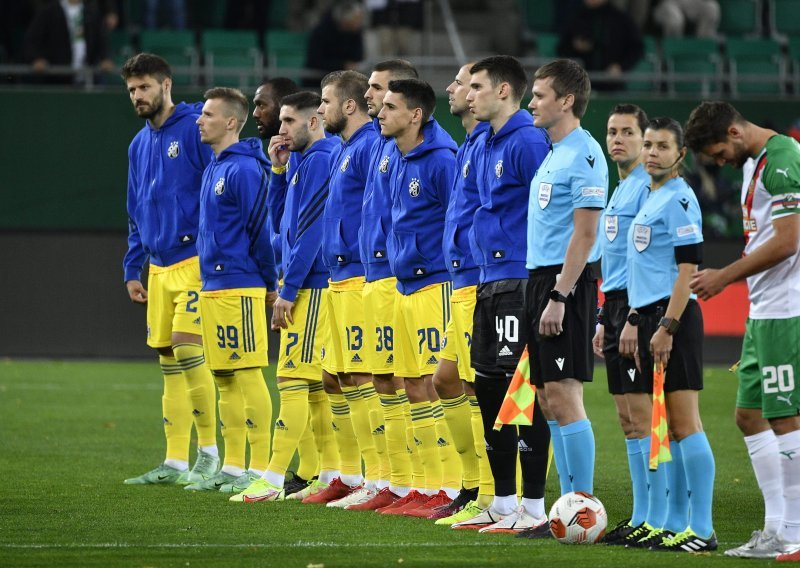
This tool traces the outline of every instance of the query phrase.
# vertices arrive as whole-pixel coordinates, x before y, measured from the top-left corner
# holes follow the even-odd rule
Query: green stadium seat
[[[791,63],[793,81],[792,79],[793,87],[793,91],[796,96],[800,91],[800,36],[797,36],[789,38],[788,51],[788,57]]]
[[[780,36],[796,36],[800,35],[800,1],[796,0],[770,0],[770,12],[772,20],[772,29],[774,33]]]
[[[519,8],[526,26],[530,31],[537,32],[554,32],[555,28],[555,17],[554,2],[551,0],[539,0],[535,2],[528,0],[519,0]]]
[[[242,88],[248,88],[261,78],[263,62],[261,52],[258,47],[258,39],[255,32],[247,31],[215,30],[207,30],[202,33],[201,43],[205,62],[206,80],[208,85],[236,86]]]
[[[288,0],[272,0],[270,4],[269,18],[268,22],[271,29],[279,29],[286,28],[286,22],[288,14]]]
[[[646,73],[654,76],[652,78],[642,79],[634,78],[626,82],[627,91],[652,93],[660,91],[663,79],[662,74],[662,63],[656,38],[650,34],[642,37],[644,45],[644,56],[628,73]]]
[[[140,46],[142,51],[154,53],[163,57],[168,61],[173,69],[173,84],[182,85],[196,84],[199,76],[199,56],[195,44],[194,32],[183,30],[143,30],[140,35]]]
[[[752,38],[745,39],[730,37],[726,44],[726,51],[729,61],[731,89],[734,95],[747,94],[777,94],[782,93],[785,87],[786,73],[780,44],[770,39]]]
[[[109,52],[110,58],[114,61],[115,65],[120,66],[124,64],[127,59],[133,55],[134,50],[130,36],[126,29],[117,29],[110,32],[109,37]]]
[[[285,69],[301,69],[305,67],[308,38],[309,34],[305,32],[294,32],[278,29],[271,29],[264,33],[264,40],[266,63],[270,68]]]
[[[540,32],[536,34],[536,53],[539,58],[553,58],[557,57],[557,47],[560,39],[558,34],[545,32]]]
[[[761,20],[762,6],[759,0],[720,0],[721,18],[719,30],[723,35],[728,36],[759,35],[762,28]]]
[[[705,96],[720,91],[721,75],[721,63],[716,40],[705,38],[684,38],[664,38],[662,45],[662,52],[666,64],[668,84],[671,93],[699,94]]]

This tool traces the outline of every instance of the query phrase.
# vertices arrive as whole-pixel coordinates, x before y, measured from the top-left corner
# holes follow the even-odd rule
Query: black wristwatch
[[[605,325],[605,316],[604,307],[600,307],[597,312],[597,324],[601,325]]]
[[[632,326],[638,326],[640,323],[641,318],[640,314],[636,312],[631,312],[627,317],[627,323]]]
[[[673,335],[677,332],[680,326],[680,321],[674,318],[662,317],[659,322],[657,326],[664,327],[668,334]]]
[[[549,292],[549,299],[558,302],[562,303],[566,303],[567,299],[568,298],[556,290],[554,289]]]

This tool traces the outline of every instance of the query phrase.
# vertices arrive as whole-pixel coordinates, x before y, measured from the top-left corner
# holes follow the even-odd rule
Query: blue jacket
[[[364,267],[366,281],[370,282],[390,277],[392,273],[387,254],[387,237],[391,227],[391,209],[392,201],[389,186],[389,171],[391,162],[399,157],[393,140],[380,135],[380,125],[376,118],[373,125],[378,134],[371,151],[371,160],[364,195],[359,240],[361,261]]]
[[[358,240],[366,181],[371,159],[371,151],[376,135],[373,125],[368,122],[359,128],[346,142],[341,142],[340,150],[331,155],[330,183],[328,197],[324,213],[324,229],[322,243],[323,260],[330,270],[331,281],[339,281],[365,274],[360,256]]]
[[[489,127],[489,122],[478,122],[472,133],[467,135],[456,156],[457,171],[446,214],[443,244],[446,263],[451,275],[455,289],[478,284],[480,272],[475,262],[470,248],[469,235],[477,208],[481,205],[478,189],[479,164],[476,158],[476,153],[481,153]]]
[[[456,172],[455,154],[457,146],[447,132],[434,120],[430,120],[422,129],[424,141],[402,157],[395,144],[395,156],[392,160],[389,185],[392,197],[391,219],[393,227],[388,239],[388,253],[392,270],[398,281],[397,287],[400,292],[407,295],[431,284],[444,282],[450,280],[442,247],[445,217]]]
[[[284,210],[287,185],[285,180],[274,187],[271,182],[272,180],[271,163],[268,156],[266,159],[270,174],[270,182],[267,200],[270,222],[271,241],[275,258],[276,268],[280,276],[282,272],[282,246],[280,230],[280,225]],[[296,153],[291,153],[289,159],[287,171],[296,168]]]
[[[267,212],[268,174],[267,161],[263,153],[260,140],[251,137],[235,143],[213,158],[203,175],[200,203],[200,218],[198,246],[203,291],[251,287],[265,287],[270,291],[277,289],[277,276]]]
[[[213,153],[209,146],[201,143],[196,122],[204,103],[188,104],[182,102],[177,105],[173,113],[159,129],[154,129],[149,121],[134,138],[128,149],[129,164],[127,198],[128,224],[128,248],[123,264],[125,281],[140,280],[143,266],[147,259],[158,266],[167,266],[197,255],[196,241],[198,234],[200,188],[203,171],[211,160]]]
[[[282,255],[285,260],[283,282],[280,295],[283,299],[294,302],[300,289],[328,287],[329,270],[322,261],[321,250],[323,226],[323,215],[329,187],[330,156],[340,144],[336,138],[325,138],[315,143],[303,153],[293,152],[289,162],[289,169],[283,174],[273,173],[270,182],[270,193],[281,193],[285,195],[282,217],[279,221]]]
[[[531,180],[549,151],[550,143],[545,130],[534,127],[531,114],[519,109],[496,134],[490,130],[487,135],[480,162],[480,177],[478,185],[481,205],[476,212],[470,239],[473,254],[481,272],[480,283],[512,278],[528,278],[528,272],[526,268],[527,204],[529,197]]]

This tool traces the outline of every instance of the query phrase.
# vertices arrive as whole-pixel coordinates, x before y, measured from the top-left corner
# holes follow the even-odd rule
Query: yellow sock
[[[319,462],[318,471],[338,471],[340,467],[340,459],[337,442],[332,426],[332,418],[330,401],[328,396],[325,392],[321,381],[310,383],[309,388],[309,397],[310,419],[313,433],[319,456]]]
[[[162,408],[163,424],[166,441],[166,459],[188,462],[192,419],[190,402],[187,394],[183,377],[175,357],[159,356],[164,382],[164,389],[162,399]]]
[[[417,450],[420,456],[424,474],[424,483],[423,488],[428,491],[438,492],[442,486],[442,467],[438,450],[436,429],[432,411],[432,404],[428,401],[410,403],[410,410],[413,427],[413,435],[418,444]]]
[[[297,475],[302,478],[308,480],[318,474],[319,470],[319,459],[318,450],[314,438],[311,422],[311,414],[309,409],[307,423],[298,443],[297,448],[298,458]],[[273,447],[275,443],[273,434]]]
[[[438,454],[441,462],[442,474],[442,478],[441,487],[451,489],[458,491],[462,486],[462,470],[461,461],[454,445],[452,435],[449,429],[440,401],[430,403],[435,423],[435,427],[437,438]]]
[[[217,442],[216,429],[216,411],[215,407],[216,397],[213,378],[209,369],[205,363],[202,345],[196,344],[183,343],[174,345],[173,350],[176,360],[182,371],[192,408],[192,413],[197,434],[197,439],[198,446],[215,446]]]
[[[247,429],[247,435],[250,446],[250,459],[249,468],[261,471],[266,470],[270,456],[272,416],[272,406],[270,394],[260,368],[236,369],[234,376],[240,387],[244,398],[245,422]]]
[[[342,386],[342,391],[348,404],[354,432],[358,443],[360,454],[364,461],[365,479],[373,481],[379,479],[379,463],[369,419],[369,406],[362,396],[358,388],[354,386]]]
[[[392,487],[411,487],[411,461],[407,443],[405,416],[402,402],[397,395],[379,394],[380,402],[383,408],[385,431],[385,438],[390,466],[390,475],[389,480]]]
[[[218,405],[220,426],[224,445],[224,465],[232,466],[244,469],[247,433],[245,424],[244,399],[239,385],[235,380],[232,372],[215,372],[214,377],[219,393]]]
[[[414,430],[411,417],[410,406],[405,389],[397,389],[396,392],[402,404],[406,428],[406,442],[411,461],[412,475],[412,482],[411,487],[419,489],[424,487],[425,481],[425,475],[419,450],[419,440],[414,437]]]
[[[338,444],[340,459],[340,472],[344,475],[361,475],[361,461],[356,436],[353,429],[348,405],[343,394],[328,394],[331,410],[334,434]]]
[[[298,446],[299,441],[308,424],[308,383],[303,380],[288,380],[277,383],[280,396],[280,411],[274,427],[273,450],[272,456],[266,469],[270,472],[280,476],[284,476]]]
[[[487,507],[490,505],[494,495],[494,481],[485,447],[485,436],[482,417],[479,405],[476,396],[467,396],[469,402],[471,414],[471,423],[473,435],[474,446],[478,461],[479,479],[479,494],[478,505],[482,507]]]
[[[368,383],[358,386],[359,391],[369,410],[369,420],[370,428],[377,455],[379,467],[378,475],[377,479],[384,480],[389,479],[391,469],[388,456],[385,432],[385,422],[383,412],[380,401],[373,385]]]
[[[462,395],[452,399],[440,399],[441,404],[453,442],[455,449],[459,456],[462,469],[462,484],[465,489],[472,489],[478,487],[479,479],[478,459],[475,449],[471,420],[471,409],[466,395]]]

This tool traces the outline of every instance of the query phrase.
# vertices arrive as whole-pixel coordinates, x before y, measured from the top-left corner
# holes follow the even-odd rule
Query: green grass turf
[[[289,502],[249,504],[233,504],[221,493],[190,493],[179,487],[125,486],[121,481],[153,467],[163,458],[163,438],[160,422],[161,379],[157,363],[105,362],[32,362],[0,361],[0,470],[0,566],[118,566],[260,565],[265,566],[526,566],[543,561],[553,566],[694,565],[740,562],[717,553],[697,556],[630,550],[604,546],[565,546],[553,541],[525,541],[505,535],[482,535],[432,525],[432,521],[379,516],[373,513],[357,513]],[[736,379],[724,369],[709,369],[701,401],[703,420],[716,456],[715,526],[723,549],[743,542],[762,521],[762,503],[743,443],[732,421]],[[610,525],[629,515],[630,499],[625,447],[600,367],[597,380],[586,388],[586,404],[597,439],[596,493],[608,509]],[[547,506],[551,506],[558,486],[555,474],[548,482]],[[273,382],[270,368],[265,374]]]

